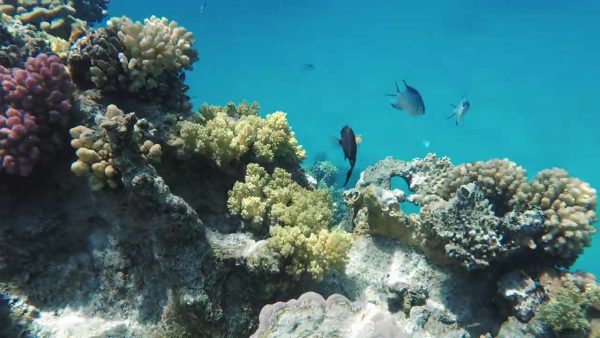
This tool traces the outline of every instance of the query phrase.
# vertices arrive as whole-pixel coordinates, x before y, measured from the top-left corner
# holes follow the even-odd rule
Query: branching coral
[[[31,24],[44,31],[50,34],[63,39],[72,41],[85,31],[87,27],[86,21],[92,22],[101,20],[106,13],[105,9],[108,2],[107,0],[94,0],[90,1],[84,0],[55,0],[51,1],[43,0],[8,0],[2,6],[1,11],[18,19],[24,23]]]
[[[284,113],[278,112],[268,115],[262,120],[258,115],[258,105],[247,106],[244,102],[237,107],[231,103],[224,107],[203,106],[197,122],[185,121],[178,123],[178,135],[172,144],[181,144],[183,154],[200,154],[210,158],[221,166],[234,162],[238,162],[244,157],[248,156],[250,160],[263,163],[268,163],[279,161],[286,163],[298,163],[305,158],[305,153],[299,145],[287,123]]]
[[[84,86],[89,83],[93,83],[96,87],[101,89],[106,92],[113,92],[126,87],[128,79],[122,66],[117,57],[118,54],[124,51],[124,46],[118,37],[115,31],[108,29],[100,28],[79,39],[75,45],[70,49],[68,60],[69,67],[74,75],[74,80],[79,84]]]
[[[102,127],[102,123],[109,121],[116,117],[123,116],[124,112],[114,105],[108,105],[105,115],[97,115],[96,120],[96,125],[91,128],[82,125],[72,128],[70,132],[72,139],[71,144],[73,148],[77,149],[76,154],[78,158],[71,166],[72,172],[78,176],[88,176],[91,190],[98,191],[108,187],[116,189],[120,186],[119,179],[120,174],[115,162],[111,146],[105,131]],[[143,120],[136,125],[136,141],[138,142],[140,152],[147,160],[154,161],[160,161],[160,157],[162,153],[160,145],[156,144],[149,140],[144,140],[139,126],[145,122]]]
[[[306,271],[319,280],[326,272],[343,270],[351,238],[347,233],[328,230],[332,215],[330,195],[327,190],[307,190],[293,181],[290,174],[281,168],[276,168],[270,176],[263,167],[253,163],[248,165],[245,181],[236,183],[229,194],[228,206],[231,213],[235,214],[252,223],[255,231],[260,232],[269,229],[270,235],[269,242],[270,248],[288,260],[286,271],[295,277],[299,277]]]
[[[63,139],[70,116],[72,105],[72,92],[73,88],[70,76],[57,57],[42,54],[35,58],[29,58],[24,69],[13,68],[9,69],[0,66],[0,79],[2,83],[2,89],[0,93],[0,104],[3,108],[0,111],[0,169],[12,174],[29,175],[36,163],[44,158],[48,157],[64,144]]]
[[[558,256],[568,261],[572,261],[582,252],[583,248],[590,245],[591,237],[596,231],[592,224],[596,219],[595,209],[596,205],[596,191],[586,183],[569,176],[565,170],[557,169],[551,169],[540,172],[533,180],[527,189],[531,191],[530,207],[541,209],[544,213],[545,232],[540,241],[545,251],[552,255]]]
[[[508,160],[497,160],[464,164],[454,167],[448,161],[428,155],[425,159],[417,159],[410,162],[396,161],[389,158],[366,170],[355,188],[346,193],[346,200],[353,211],[355,231],[372,233],[398,239],[420,247],[433,257],[450,259],[469,269],[487,267],[527,252],[534,254],[535,259],[542,259],[541,265],[570,265],[589,243],[594,230],[596,193],[587,184],[569,176],[565,171],[555,169],[541,172],[530,184],[526,180],[524,170]],[[372,197],[390,195],[390,181],[393,176],[400,176],[407,181],[412,194],[402,199],[422,206],[420,214],[405,217],[399,209],[398,202],[390,204],[389,199]]]
[[[157,87],[163,78],[164,73],[172,73],[179,74],[186,69],[190,69],[197,58],[197,52],[192,47],[194,40],[192,33],[188,32],[182,27],[178,27],[176,22],[163,18],[152,17],[145,19],[144,23],[131,21],[128,17],[114,18],[109,21],[108,27],[117,32],[119,38],[125,47],[125,51],[117,56],[131,81],[128,86],[129,91],[135,93],[145,89],[152,89]]]
[[[140,98],[160,103],[169,108],[187,112],[190,108],[189,99],[185,94],[188,88],[184,83],[184,70],[189,70],[198,57],[192,46],[194,40],[191,33],[164,18],[160,19],[154,17],[145,20],[143,24],[139,22],[133,22],[127,17],[110,19],[107,27],[90,32],[71,47],[68,58],[70,67],[78,84],[84,87],[95,87],[106,93],[113,95],[132,94]]]

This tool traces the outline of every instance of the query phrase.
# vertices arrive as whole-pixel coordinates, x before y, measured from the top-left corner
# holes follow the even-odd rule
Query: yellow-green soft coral
[[[331,198],[327,190],[309,190],[302,187],[292,180],[291,174],[280,168],[276,168],[271,176],[257,164],[252,163],[248,165],[244,182],[237,182],[229,194],[228,206],[231,213],[238,215],[253,224],[255,230],[270,230],[269,246],[288,260],[286,271],[294,277],[299,277],[304,271],[309,273],[318,280],[327,272],[343,270],[352,235],[339,231],[328,230],[332,217]]]
[[[555,294],[551,294],[549,300],[540,307],[539,312],[539,316],[543,323],[557,333],[569,332],[582,334],[590,328],[590,318],[588,310],[591,308],[598,309],[600,294],[600,287],[594,283],[587,284],[582,290],[574,281],[563,281],[561,287]]]
[[[291,163],[298,163],[306,157],[304,151],[299,145],[287,122],[285,113],[277,112],[268,115],[263,119],[258,116],[258,104],[249,105],[244,102],[237,107],[231,103],[223,107],[204,105],[201,109],[201,114],[193,121],[183,121],[178,124],[178,134],[172,144],[181,144],[183,153],[188,155],[197,153],[208,157],[215,161],[219,166],[236,161],[247,155],[251,156],[251,160],[264,163],[270,163],[278,160]]]

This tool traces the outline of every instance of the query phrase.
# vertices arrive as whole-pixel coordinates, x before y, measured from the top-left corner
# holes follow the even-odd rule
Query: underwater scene
[[[600,111],[595,101],[600,91],[600,1],[590,0],[563,1],[551,0],[371,0],[171,0],[0,0],[0,338],[237,338],[471,338],[600,338],[600,273],[596,190],[600,185]]]

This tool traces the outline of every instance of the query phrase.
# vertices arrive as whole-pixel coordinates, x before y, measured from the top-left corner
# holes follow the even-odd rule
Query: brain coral
[[[108,27],[117,32],[119,38],[125,47],[125,51],[117,55],[130,80],[128,91],[135,93],[145,89],[152,89],[158,87],[165,73],[178,74],[191,67],[197,58],[197,52],[192,47],[194,40],[192,33],[186,31],[183,27],[178,27],[176,22],[163,18],[152,17],[145,19],[144,23],[131,21],[128,17],[114,18],[109,21]]]
[[[297,300],[293,299],[287,302],[279,302],[264,306],[259,315],[259,328],[250,338],[314,337],[376,338],[407,338],[411,336],[397,325],[391,313],[370,303],[352,302],[342,295],[334,294],[325,299],[319,294],[312,292],[308,292],[301,295]]]
[[[0,66],[0,78],[2,85],[0,92],[0,103],[2,107],[0,118],[0,169],[12,174],[29,175],[35,165],[39,160],[52,154],[59,147],[63,145],[63,139],[70,116],[72,105],[72,93],[73,87],[70,75],[57,57],[41,54],[35,58],[29,58],[24,69],[15,68],[9,69]]]

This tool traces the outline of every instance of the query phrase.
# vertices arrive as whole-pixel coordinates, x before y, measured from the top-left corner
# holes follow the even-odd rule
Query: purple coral
[[[26,63],[25,69],[15,68],[10,69],[0,66],[0,172],[4,171],[10,174],[19,174],[23,176],[28,176],[37,162],[45,155],[53,153],[58,146],[62,146],[72,107],[72,96],[73,86],[70,75],[57,57],[41,54],[34,58],[29,58]]]

